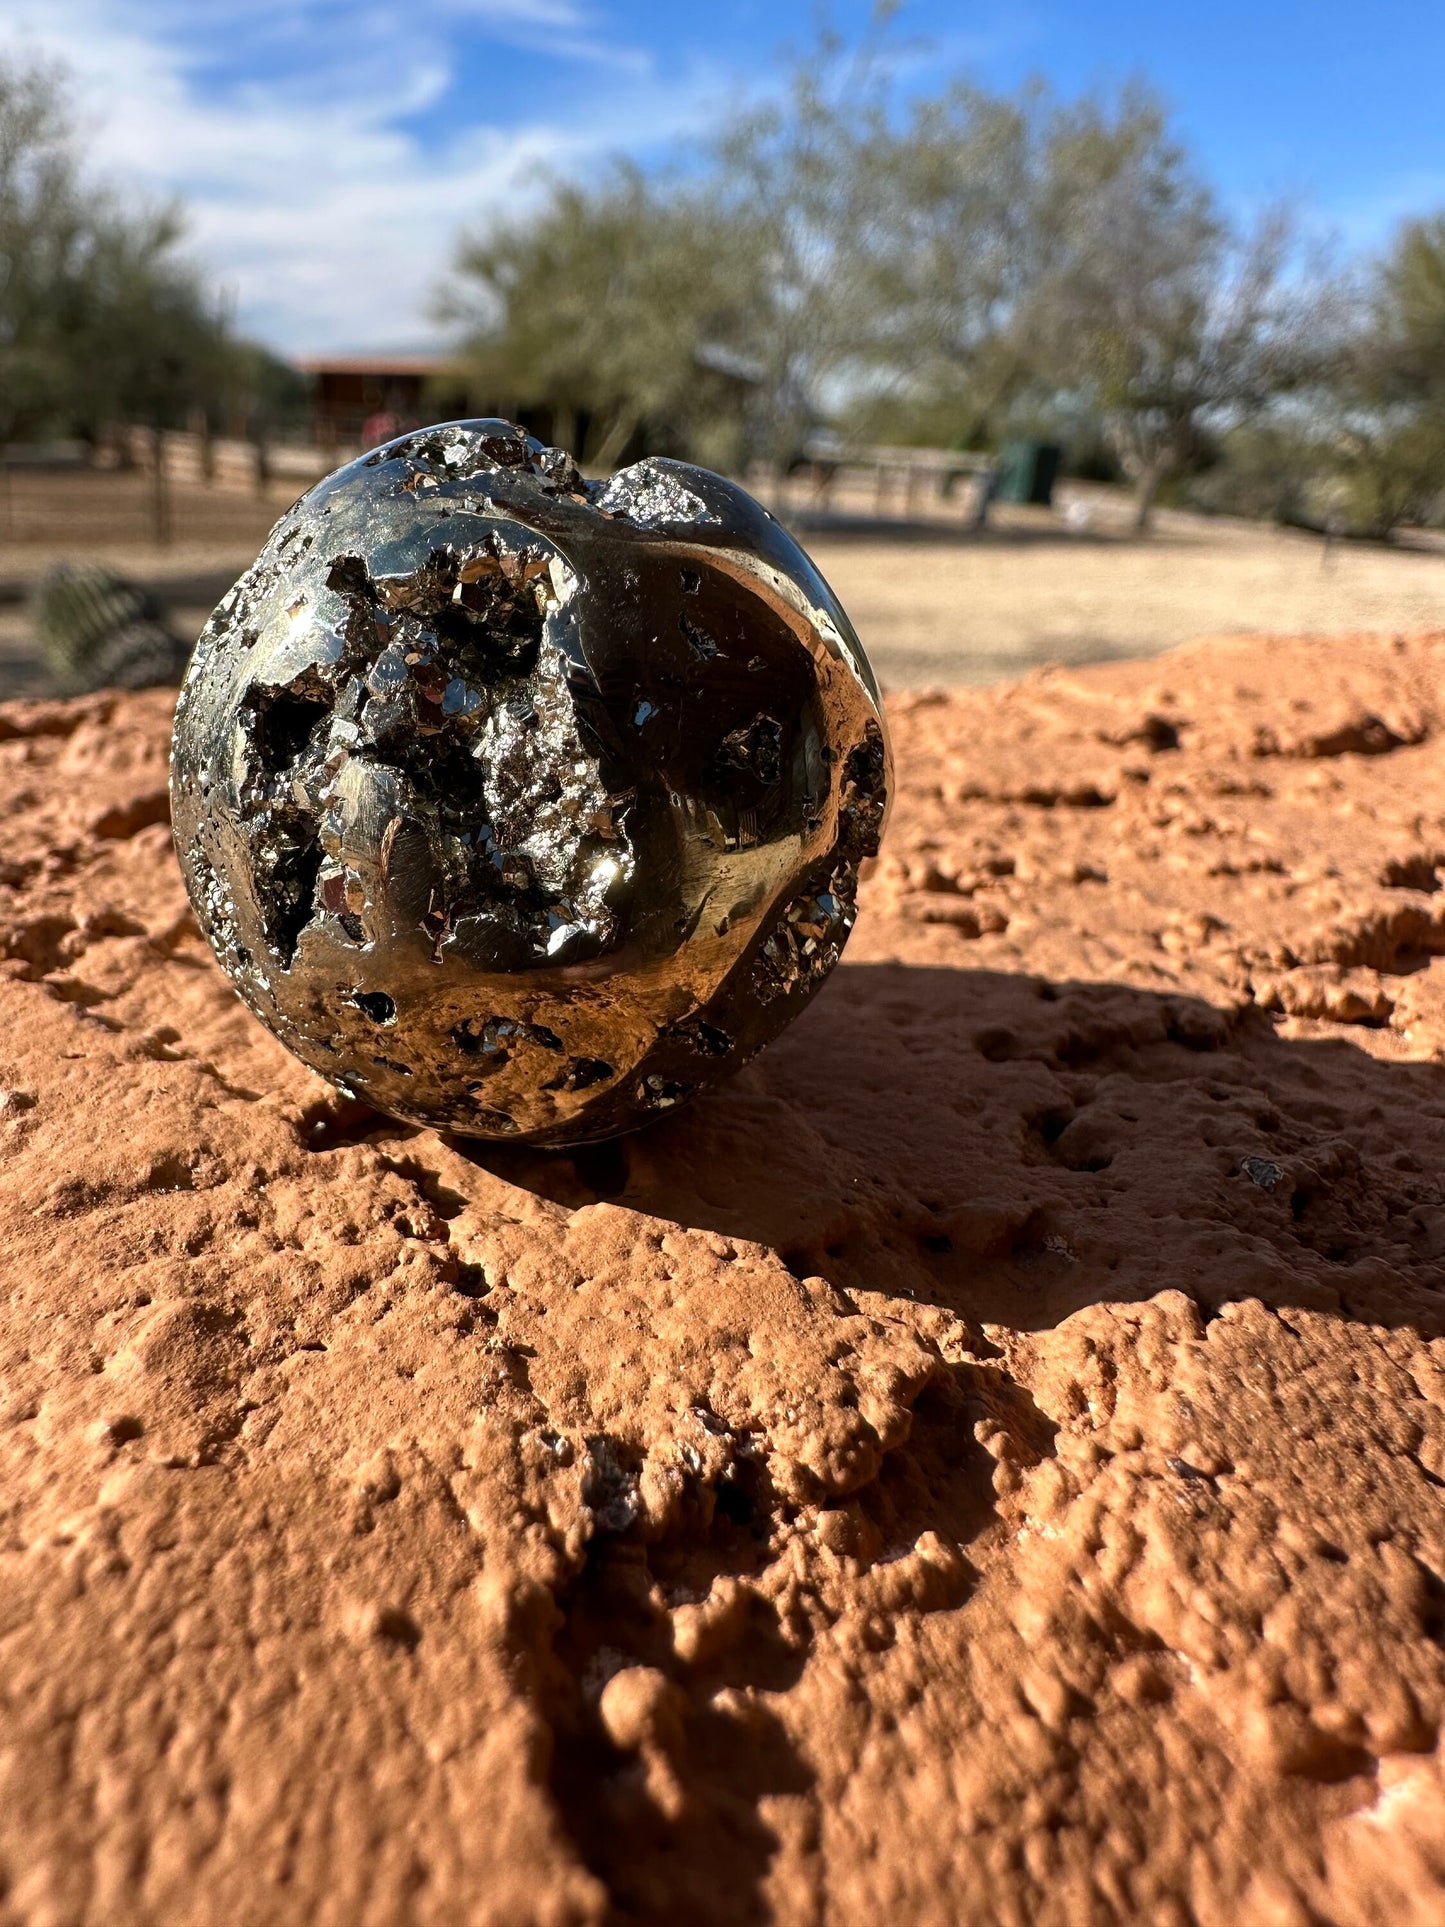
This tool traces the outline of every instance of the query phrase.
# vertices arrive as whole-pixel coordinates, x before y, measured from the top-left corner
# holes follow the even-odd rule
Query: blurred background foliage
[[[1230,219],[1146,87],[1061,102],[1039,84],[1005,96],[960,81],[936,97],[907,101],[877,41],[854,50],[826,37],[793,65],[786,94],[768,108],[738,113],[681,172],[649,183],[631,172],[592,187],[554,183],[539,209],[461,246],[446,314],[464,327],[458,362],[474,392],[556,401],[592,425],[582,453],[603,466],[627,437],[724,466],[794,463],[820,424],[858,441],[991,449],[1020,434],[1062,441],[1071,471],[1131,482],[1141,529],[1158,500],[1382,536],[1400,523],[1438,520],[1445,505],[1445,216],[1408,223],[1385,259],[1338,264],[1319,258],[1294,207],[1269,206],[1247,228]]]
[[[557,438],[599,470],[643,450],[678,453],[730,471],[795,466],[831,432],[841,446],[885,443],[990,450],[1021,434],[1062,442],[1067,469],[1132,485],[1141,529],[1158,501],[1379,536],[1445,515],[1445,213],[1406,223],[1382,259],[1322,260],[1297,209],[1275,205],[1244,226],[1229,216],[1150,91],[1138,85],[1063,101],[1038,84],[1002,95],[961,80],[922,100],[903,87],[883,22],[857,46],[826,35],[791,63],[784,87],[763,105],[738,108],[668,172],[646,173],[622,160],[598,179],[545,181],[510,217],[461,238],[437,310],[456,347],[445,385],[485,411],[546,412]],[[225,310],[185,254],[178,210],[127,206],[86,178],[61,74],[15,60],[0,66],[0,441],[100,436],[110,421],[272,434],[304,418],[305,385],[282,361],[236,336]]]
[[[87,177],[61,71],[43,63],[0,59],[0,445],[62,436],[94,441],[108,425],[121,422],[161,428],[181,425],[199,410],[221,422],[246,426],[259,405],[276,412],[304,403],[304,383],[273,354],[235,337],[222,303],[183,252],[184,218],[177,206],[128,205]]]

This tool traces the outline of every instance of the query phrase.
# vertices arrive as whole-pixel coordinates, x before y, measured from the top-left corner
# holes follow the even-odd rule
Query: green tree
[[[1445,409],[1445,212],[1406,222],[1377,273],[1371,308],[1386,385],[1400,397],[1423,403],[1433,409]]]
[[[873,161],[880,211],[866,277],[871,318],[864,330],[873,363],[904,413],[940,421],[963,440],[992,439],[1009,411],[1038,380],[1022,320],[1040,276],[1039,167],[1046,102],[1042,89],[1034,85],[1013,96],[997,96],[961,83],[935,98],[916,103],[900,129],[876,140]]]
[[[555,411],[557,439],[571,443],[577,417],[585,413],[593,423],[585,456],[599,467],[609,468],[643,427],[684,443],[716,435],[727,412],[725,385],[708,352],[740,334],[732,312],[747,299],[746,270],[728,226],[701,198],[668,186],[654,187],[634,168],[621,164],[597,187],[555,183],[541,211],[498,223],[487,234],[464,240],[441,312],[464,328],[457,363],[475,393],[520,409],[543,405]]]
[[[1024,353],[1060,386],[1077,385],[1092,397],[1122,467],[1137,489],[1137,527],[1146,529],[1160,487],[1199,460],[1214,437],[1257,417],[1281,396],[1303,385],[1319,368],[1321,290],[1300,268],[1293,223],[1285,210],[1269,211],[1246,233],[1229,223],[1169,129],[1162,107],[1146,92],[1131,88],[1113,105],[1093,99],[1055,112],[1045,134],[1037,215],[1037,279],[1020,304],[1017,325]]]
[[[133,211],[85,180],[58,70],[0,58],[0,442],[53,432],[93,434],[107,419],[173,423],[189,408],[213,402],[229,380],[231,346],[223,315],[210,299],[199,274],[177,251],[183,229],[176,209]]]
[[[1401,524],[1438,519],[1445,502],[1445,217],[1445,213],[1405,222],[1386,255],[1370,271],[1359,307],[1359,325],[1338,360],[1330,456],[1344,517],[1363,532],[1382,538]]]
[[[877,164],[886,146],[886,81],[866,48],[850,59],[839,41],[826,37],[814,55],[794,63],[786,102],[734,114],[703,148],[694,171],[655,182],[623,163],[598,187],[553,183],[543,208],[463,241],[441,313],[463,327],[459,361],[479,395],[550,407],[566,422],[585,411],[596,423],[586,455],[605,468],[644,425],[705,458],[734,463],[752,455],[785,462],[823,411],[828,388],[867,361],[866,325],[877,313],[870,280],[882,205]]]
[[[711,144],[708,198],[719,227],[728,234],[744,297],[728,315],[727,345],[755,367],[758,394],[753,452],[780,468],[797,454],[809,428],[886,370],[893,315],[880,265],[891,239],[896,140],[890,124],[894,77],[880,50],[890,10],[881,9],[861,44],[851,51],[839,37],[825,31],[812,48],[792,59],[783,99],[732,116]]]
[[[589,455],[604,466],[646,422],[708,458],[727,443],[708,428],[725,417],[738,449],[784,464],[820,417],[847,417],[876,433],[889,422],[946,439],[990,440],[1020,421],[1068,423],[1090,441],[1101,431],[1137,491],[1141,530],[1163,485],[1321,373],[1324,335],[1318,277],[1303,274],[1291,221],[1275,211],[1244,234],[1227,221],[1147,91],[1060,105],[1038,84],[1002,97],[962,82],[909,102],[882,47],[883,15],[854,50],[829,34],[792,63],[781,98],[729,117],[685,174],[658,183],[624,167],[597,188],[555,185],[541,211],[501,225],[463,247],[451,312],[471,320],[463,358],[483,393],[597,421]],[[721,354],[750,377],[751,407],[704,377]]]

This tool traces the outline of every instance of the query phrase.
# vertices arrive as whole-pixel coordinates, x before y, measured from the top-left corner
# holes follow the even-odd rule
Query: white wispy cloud
[[[234,299],[240,324],[287,351],[397,345],[431,337],[430,307],[459,231],[536,192],[541,170],[584,170],[625,144],[660,143],[693,130],[720,84],[698,70],[681,81],[658,74],[645,51],[608,38],[582,0],[434,0],[413,9],[348,0],[170,0],[5,0],[0,46],[58,59],[69,68],[94,173],[159,200],[181,195],[191,212],[191,247]],[[424,117],[446,99],[460,71],[464,38],[487,43],[498,99],[514,110],[507,121],[489,120],[485,96],[440,140],[424,138]],[[507,68],[517,49],[593,71],[594,86],[567,90],[567,115],[539,108],[518,120]]]

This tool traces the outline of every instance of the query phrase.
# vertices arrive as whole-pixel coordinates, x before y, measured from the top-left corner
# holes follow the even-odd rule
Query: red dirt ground
[[[1058,1927],[1425,1927],[1445,1916],[1445,893],[1445,635],[1407,640],[1235,641],[984,692],[892,702],[902,791],[846,964],[790,1034],[727,1089],[645,1135],[569,1157],[475,1147],[390,1123],[340,1098],[283,1053],[232,997],[190,920],[166,830],[166,695],[0,708],[0,999],[0,1330],[0,1921],[7,1927],[657,1922]]]

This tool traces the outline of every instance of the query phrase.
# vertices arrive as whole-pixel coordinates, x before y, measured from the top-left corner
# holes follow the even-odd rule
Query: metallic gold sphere
[[[290,510],[202,632],[177,705],[171,776],[175,836],[192,903],[221,964],[254,1013],[299,1057],[343,1089],[400,1118],[474,1136],[562,1144],[603,1138],[643,1124],[725,1075],[781,1032],[833,969],[854,920],[858,864],[878,849],[891,773],[877,684],[845,614],[800,547],[742,488],[673,460],[645,459],[604,484],[583,481],[570,459],[502,421],[467,421],[404,436],[336,471]]]

